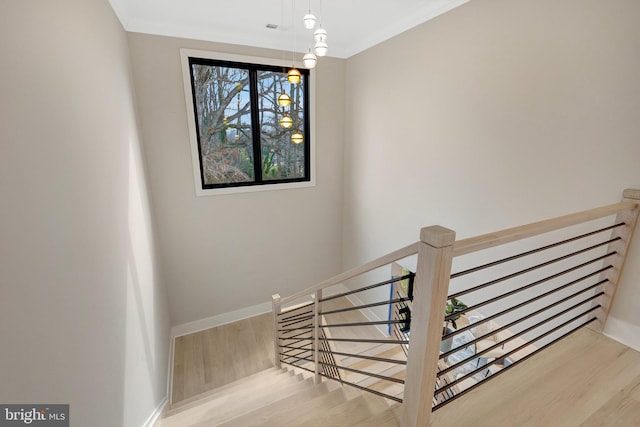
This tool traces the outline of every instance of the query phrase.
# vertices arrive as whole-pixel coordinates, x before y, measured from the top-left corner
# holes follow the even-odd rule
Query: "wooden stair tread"
[[[399,346],[395,346],[395,348],[386,348],[380,349],[380,352],[368,351],[366,356],[383,358],[397,360],[407,360],[402,350]],[[353,356],[339,362],[343,366],[352,367],[356,369],[362,369],[358,366],[366,365],[368,363],[377,362],[370,359],[361,358]],[[389,364],[392,362],[379,362]]]
[[[354,425],[354,427],[400,427],[402,423],[400,423],[402,407],[398,404],[395,404],[388,409],[380,413],[372,416],[361,422]]]
[[[232,383],[196,395],[172,405],[170,409],[166,412],[166,417],[197,406],[203,402],[211,401],[220,396],[225,396],[242,391],[247,384],[277,384],[281,382],[287,382],[289,377],[296,375],[295,373],[284,369],[278,369],[272,368],[247,377]]]
[[[259,420],[256,424],[248,424],[253,426],[272,427],[316,426],[320,427],[335,426],[347,426],[378,414],[389,408],[382,398],[368,394],[363,394],[357,390],[348,387],[338,389],[306,401],[302,404],[292,407],[288,404],[286,409],[264,419]],[[240,423],[234,424],[235,418],[228,425],[244,425]],[[204,426],[192,426],[194,427],[205,427]]]
[[[241,388],[211,398],[200,402],[195,406],[179,412],[166,415],[162,421],[161,427],[182,427],[188,425],[193,425],[205,421],[210,425],[216,425],[234,418],[255,408],[269,405],[283,398],[303,392],[312,387],[314,383],[309,379],[302,381],[302,375],[281,375],[283,379],[250,383],[245,382]]]
[[[289,426],[320,427],[366,425],[370,421],[374,425],[398,425],[396,402],[326,378],[319,384],[313,384],[313,373],[301,368],[313,368],[312,362],[300,366],[284,364],[285,368],[280,370],[272,368],[181,401],[174,403],[172,407],[154,427],[197,427],[220,426],[228,427]],[[404,377],[405,365],[340,355],[335,357],[337,365],[394,377]],[[383,343],[357,343],[336,351],[352,352],[357,355],[402,360],[407,358],[400,345]],[[392,396],[402,395],[403,385],[356,374],[349,377],[350,381]],[[329,333],[338,336],[349,334],[337,328]],[[350,373],[340,370],[344,379]],[[335,315],[333,320],[340,322]]]
[[[379,371],[375,371],[377,374],[397,379],[403,379],[406,375],[406,369],[404,365],[395,365],[387,367],[389,368]],[[396,383],[379,379],[374,377],[369,376],[365,376],[356,384],[368,387],[380,381],[383,381],[389,383]]]
[[[286,411],[279,411],[261,419],[257,425],[278,427],[285,426],[304,425],[312,419],[317,411],[324,411],[351,399],[358,397],[361,393],[358,390],[350,388],[340,387],[329,392],[308,400],[296,405],[287,405]]]
[[[329,409],[319,407],[314,409],[309,418],[300,424],[293,421],[291,425],[296,425],[308,427],[345,426],[350,426],[382,413],[388,410],[389,406],[384,399],[368,393],[364,393],[359,396],[344,402]]]
[[[377,344],[355,353],[357,355],[382,357],[393,358],[397,358],[402,360],[406,360],[406,358],[399,344]],[[343,366],[349,366],[365,359],[354,356],[342,356],[341,358],[337,359],[339,364]]]
[[[220,425],[222,427],[234,427],[241,426],[245,427],[262,426],[270,420],[276,417],[281,417],[283,413],[289,412],[291,407],[296,407],[303,404],[308,401],[329,393],[341,387],[340,384],[334,381],[326,381],[300,393],[285,397],[278,401],[268,406],[263,406]]]
[[[401,376],[406,370],[406,365],[393,364],[385,362],[367,361],[370,363],[359,365],[358,369],[365,372],[392,377]],[[368,375],[355,372],[347,371],[343,371],[345,378],[347,381],[359,384],[364,381],[369,381],[369,384],[382,380]]]
[[[312,426],[353,425],[374,417],[382,417],[390,409],[387,399],[349,387],[342,387],[337,381],[325,381],[317,385],[313,384],[311,375],[306,379],[293,368],[286,371],[270,370],[222,387],[205,396],[174,409],[160,420],[156,427],[257,426]]]

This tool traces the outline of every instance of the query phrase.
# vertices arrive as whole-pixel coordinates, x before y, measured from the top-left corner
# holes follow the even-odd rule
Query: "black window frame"
[[[274,179],[264,180],[262,173],[262,150],[259,118],[257,78],[260,71],[280,72],[286,75],[290,67],[285,67],[247,62],[243,62],[192,56],[188,56],[188,65],[192,104],[198,154],[198,162],[201,190],[208,190],[239,187],[266,186],[277,186],[282,184],[312,182],[311,165],[311,145],[310,80],[310,70],[302,68],[298,68],[301,74],[301,81],[304,85],[303,90],[304,97],[303,104],[303,125],[301,130],[304,136],[304,176],[297,178]],[[249,85],[251,108],[251,119],[254,172],[254,181],[206,184],[202,164],[202,150],[200,140],[200,134],[193,68],[193,64],[200,65],[227,67],[242,69],[249,71]]]

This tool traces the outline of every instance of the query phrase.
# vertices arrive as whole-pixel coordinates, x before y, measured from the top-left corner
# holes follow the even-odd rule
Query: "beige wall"
[[[317,68],[317,133],[316,144],[317,186],[309,188],[203,197],[195,196],[179,48],[188,48],[282,59],[282,52],[190,40],[130,33],[129,39],[146,153],[150,174],[150,185],[161,245],[162,261],[168,284],[172,320],[175,325],[221,315],[248,307],[269,302],[272,294],[278,292],[284,295],[311,285],[339,272],[340,266],[344,100],[344,61],[323,57]]]
[[[419,227],[437,223],[455,230],[461,238],[619,201],[623,188],[640,187],[640,28],[636,23],[640,12],[640,3],[634,0],[601,1],[597,0],[476,0],[347,60],[343,265],[348,268],[417,240]],[[640,237],[635,243],[608,332],[639,348],[640,344]]]
[[[142,426],[166,396],[170,322],[166,294],[158,266],[138,134],[126,35],[106,0],[68,0],[54,1],[0,1],[0,278],[0,403],[70,403],[72,426]]]

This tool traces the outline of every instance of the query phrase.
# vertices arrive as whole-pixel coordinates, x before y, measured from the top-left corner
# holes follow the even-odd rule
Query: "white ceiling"
[[[294,47],[297,52],[306,52],[313,39],[312,31],[304,29],[302,18],[309,10],[309,0],[109,0],[114,10],[127,31],[188,38],[292,51]],[[311,0],[311,11],[321,20],[323,28],[328,31],[329,56],[347,58],[458,6],[470,0]],[[266,24],[277,24],[279,29],[267,29]]]

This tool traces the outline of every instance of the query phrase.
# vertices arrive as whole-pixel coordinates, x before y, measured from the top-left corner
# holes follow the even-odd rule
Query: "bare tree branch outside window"
[[[298,85],[289,84],[286,77],[286,69],[276,67],[234,63],[205,59],[190,58],[190,69],[200,157],[200,163],[203,188],[285,182],[309,181],[309,123],[306,115],[308,86],[308,78],[304,78]],[[279,121],[285,112],[294,119],[294,127],[287,129],[281,127]],[[289,94],[292,104],[286,107],[278,106],[277,97],[284,91]],[[299,144],[292,143],[291,136],[296,129],[303,133],[304,141]]]

